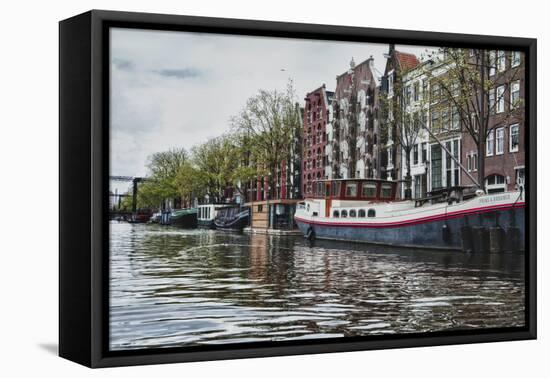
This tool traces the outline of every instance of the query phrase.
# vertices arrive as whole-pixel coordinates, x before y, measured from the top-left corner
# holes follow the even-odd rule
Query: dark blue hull
[[[438,220],[412,225],[380,227],[329,225],[312,222],[296,218],[296,223],[304,235],[314,238],[361,242],[418,248],[452,249],[470,251],[492,250],[521,251],[525,250],[525,212],[523,207],[468,215],[444,220]]]

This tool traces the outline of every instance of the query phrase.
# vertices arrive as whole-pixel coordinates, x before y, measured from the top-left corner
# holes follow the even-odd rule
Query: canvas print
[[[383,335],[423,335],[495,329],[518,329],[526,326],[525,306],[526,190],[526,92],[524,52],[507,50],[351,42],[120,28],[109,29],[110,84],[109,105],[109,350],[118,351],[222,345],[236,345],[319,340],[355,340]]]

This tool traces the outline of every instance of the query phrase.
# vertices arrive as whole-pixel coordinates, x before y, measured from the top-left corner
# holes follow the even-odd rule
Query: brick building
[[[326,91],[324,83],[322,86],[306,94],[303,120],[302,155],[302,188],[304,196],[311,194],[313,181],[326,178],[329,174],[327,170],[326,145],[327,145],[327,126],[332,120],[332,102],[333,92]]]
[[[393,110],[399,106],[403,106],[402,97],[405,93],[400,93],[400,88],[406,88],[402,81],[404,75],[417,67],[420,63],[417,57],[413,54],[402,52],[395,49],[395,45],[390,44],[388,53],[386,56],[386,64],[381,87],[381,96],[384,96],[384,107],[383,112],[384,116],[390,119],[394,117]],[[398,135],[401,131],[395,128],[386,128],[380,136],[380,159],[381,179],[397,180],[401,178],[402,172],[402,158],[401,149],[398,142]],[[418,89],[419,94],[421,89]]]
[[[336,77],[336,87],[333,99],[333,120],[327,128],[327,166],[329,167],[328,178],[348,178],[352,177],[365,178],[380,177],[378,141],[378,112],[379,76],[375,73],[374,64],[374,58],[372,57],[356,65],[352,58],[349,69]]]
[[[493,88],[488,94],[488,128],[484,151],[485,169],[485,184],[487,192],[493,192],[517,190],[524,183],[525,161],[525,140],[526,128],[524,110],[525,82],[524,53],[515,51],[488,51],[488,79],[494,83]],[[468,171],[477,179],[477,174],[479,158],[477,146],[470,135],[464,133],[462,145],[462,160]],[[463,171],[462,176],[463,183],[467,184],[472,182]],[[470,54],[474,56],[479,51],[471,50]]]

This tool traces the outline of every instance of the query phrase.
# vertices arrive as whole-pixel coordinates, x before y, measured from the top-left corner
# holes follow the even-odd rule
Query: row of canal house
[[[434,78],[447,74],[448,68],[445,58],[438,60],[427,60],[410,68],[400,76],[390,69],[386,74],[388,78],[386,96],[392,96],[392,78],[401,77],[402,101],[406,113],[421,111],[424,121],[431,131],[432,135],[425,130],[420,131],[410,150],[410,164],[412,184],[412,197],[417,198],[425,197],[427,193],[451,186],[476,186],[470,176],[478,180],[479,159],[485,160],[484,184],[488,192],[499,192],[516,190],[524,184],[525,172],[525,139],[526,129],[524,111],[525,80],[523,53],[510,51],[489,51],[488,59],[487,79],[493,83],[486,97],[488,101],[483,115],[488,117],[487,130],[479,132],[477,119],[482,110],[474,111],[468,115],[445,96]],[[477,133],[486,135],[481,157],[478,150],[471,128],[472,123]],[[401,173],[398,177],[402,180],[407,177],[407,166],[403,148],[400,148],[401,156],[397,157],[401,167]],[[480,56],[477,50],[468,50],[469,65],[480,66]],[[398,53],[390,48],[388,63]],[[405,196],[405,186],[401,184],[401,196]],[[451,158],[445,149],[451,153],[455,159]],[[479,92],[471,95],[479,97]]]
[[[523,99],[525,92],[524,69],[524,55],[518,52],[502,51],[489,51],[488,79],[495,83],[494,88],[488,95],[488,130],[482,157],[478,156],[476,142],[464,127],[462,117],[452,105],[446,106],[433,78],[446,74],[445,59],[429,59],[421,62],[416,55],[396,50],[394,45],[389,45],[384,73],[377,73],[372,56],[356,65],[352,58],[348,69],[336,77],[335,91],[329,91],[324,84],[306,94],[304,99],[302,135],[296,135],[292,156],[280,165],[273,198],[269,198],[266,178],[260,178],[255,188],[251,189],[248,205],[252,207],[252,227],[262,229],[293,229],[293,215],[296,204],[303,198],[313,194],[315,180],[341,178],[380,178],[399,182],[398,197],[406,198],[404,181],[408,174],[402,131],[398,126],[391,127],[392,108],[399,107],[400,114],[422,110],[422,120],[431,132],[421,129],[410,145],[411,197],[421,198],[438,189],[459,185],[466,186],[474,185],[469,176],[477,177],[479,159],[485,159],[485,184],[489,192],[516,190],[524,182],[525,162],[525,123]],[[476,50],[470,50],[471,63],[476,65]],[[442,143],[453,156],[454,160],[441,147]]]

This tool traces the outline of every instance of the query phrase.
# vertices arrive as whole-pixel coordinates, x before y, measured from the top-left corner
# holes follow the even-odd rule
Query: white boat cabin
[[[397,182],[377,179],[336,179],[334,180],[323,180],[314,182],[313,187],[313,193],[310,197],[306,198],[305,205],[305,211],[313,216],[332,218],[372,218],[376,217],[377,205],[385,204],[388,211],[388,202],[394,202],[395,207],[411,207],[410,203],[404,204],[403,201],[396,201],[397,187]]]

